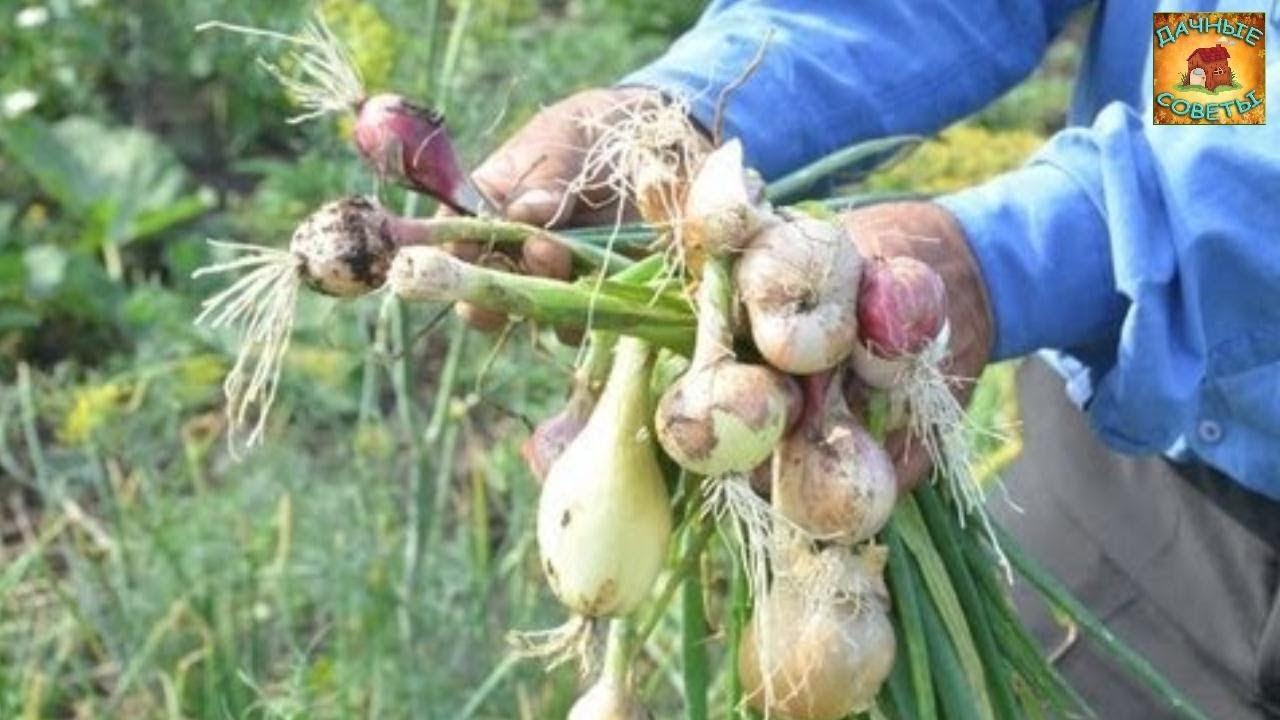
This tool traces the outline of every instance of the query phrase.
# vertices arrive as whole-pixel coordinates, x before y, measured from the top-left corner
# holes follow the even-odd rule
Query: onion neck
[[[632,437],[647,425],[649,413],[649,381],[652,364],[652,355],[648,343],[635,337],[626,336],[619,339],[614,354],[614,361],[605,386],[591,419],[591,423],[604,422],[613,423],[612,432],[622,437]],[[614,448],[601,448],[606,453]]]
[[[602,677],[605,682],[614,686],[620,691],[624,691],[626,687],[629,659],[630,629],[627,622],[623,617],[611,620],[607,639]]]
[[[729,261],[723,257],[711,257],[703,265],[701,281],[697,294],[698,313],[696,342],[692,364],[694,368],[701,368],[733,355],[732,347],[733,337],[729,321],[733,295]]]

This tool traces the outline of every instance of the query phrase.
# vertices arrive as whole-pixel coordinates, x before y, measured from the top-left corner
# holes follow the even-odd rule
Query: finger
[[[571,251],[561,243],[545,237],[533,237],[523,243],[521,251],[521,266],[526,273],[561,280],[568,280],[572,276],[573,266],[573,259]]]
[[[906,429],[891,432],[883,443],[893,462],[898,483],[899,494],[904,495],[912,491],[926,476],[930,468],[929,458],[920,442],[911,436]]]
[[[460,302],[454,305],[454,313],[473,329],[488,333],[496,332],[507,325],[508,318],[505,314],[480,307],[467,302]]]

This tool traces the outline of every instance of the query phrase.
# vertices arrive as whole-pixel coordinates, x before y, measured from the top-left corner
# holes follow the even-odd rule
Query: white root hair
[[[293,125],[326,115],[349,112],[366,97],[363,79],[348,49],[326,24],[319,11],[315,16],[295,35],[219,21],[204,22],[196,27],[197,32],[217,29],[245,35],[284,41],[294,46],[287,55],[288,61],[284,66],[258,57],[258,63],[278,81],[304,111],[286,120]]]
[[[243,446],[248,449],[261,442],[268,417],[277,393],[284,355],[288,348],[294,320],[298,289],[301,283],[300,260],[287,250],[240,243],[209,240],[211,245],[238,253],[234,259],[199,268],[192,275],[196,277],[248,270],[249,272],[221,291],[203,301],[195,323],[215,329],[234,326],[239,331],[239,344],[236,359],[223,384],[228,428],[228,441],[233,454],[237,452],[241,433],[249,427]]]
[[[1003,441],[1002,433],[996,429],[981,427],[971,419],[950,389],[958,382],[972,381],[947,375],[943,368],[948,355],[950,324],[944,324],[942,331],[922,352],[908,362],[895,392],[903,393],[910,418],[910,437],[921,443],[931,463],[946,484],[946,489],[955,503],[958,520],[963,528],[970,516],[977,518],[992,547],[998,563],[1008,581],[1012,583],[1012,569],[1001,547],[985,506],[985,494],[975,472],[977,461],[974,438],[981,435]]]
[[[602,642],[598,630],[599,622],[595,619],[576,614],[563,624],[553,629],[534,631],[509,631],[506,638],[516,657],[523,659],[533,658],[545,661],[547,671],[569,662],[577,664],[581,677],[585,678],[594,673],[599,665],[602,652]]]

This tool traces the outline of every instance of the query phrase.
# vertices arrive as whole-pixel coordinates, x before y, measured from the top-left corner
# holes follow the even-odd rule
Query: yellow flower
[[[366,92],[375,92],[388,86],[398,52],[399,38],[394,29],[371,3],[354,0],[321,0],[319,10],[325,21],[348,48],[356,65],[363,76]]]
[[[91,438],[95,431],[109,421],[120,408],[130,391],[128,387],[119,383],[110,382],[100,385],[77,388],[74,392],[71,407],[65,415],[58,431],[59,441],[68,445],[82,444]]]
[[[890,191],[913,191],[933,193],[951,192],[973,185],[999,173],[1018,167],[1043,143],[1043,138],[1029,131],[1007,131],[993,132],[978,126],[960,125],[943,132],[939,139],[928,141],[903,161],[870,177],[866,185],[871,189]]]

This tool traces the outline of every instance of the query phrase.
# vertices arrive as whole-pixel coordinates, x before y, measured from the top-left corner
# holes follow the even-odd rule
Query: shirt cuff
[[[1067,349],[1088,346],[1116,332],[1127,304],[1117,291],[1106,224],[1100,206],[1069,172],[1043,159],[968,190],[937,198],[940,204],[954,214],[965,231],[986,286],[995,323],[994,360],[1022,356],[1042,348]]]

